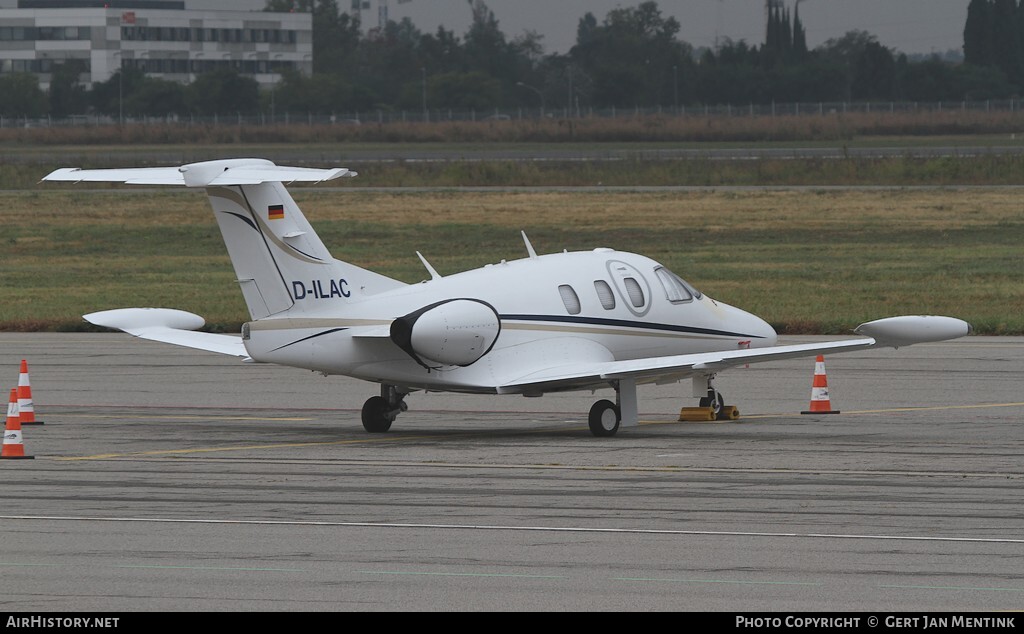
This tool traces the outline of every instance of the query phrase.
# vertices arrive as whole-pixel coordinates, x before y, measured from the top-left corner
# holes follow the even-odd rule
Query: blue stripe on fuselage
[[[525,321],[548,322],[632,328],[644,330],[656,330],[672,332],[730,337],[761,339],[763,336],[696,327],[679,325],[616,319],[560,315],[503,314],[499,318],[504,321]]]

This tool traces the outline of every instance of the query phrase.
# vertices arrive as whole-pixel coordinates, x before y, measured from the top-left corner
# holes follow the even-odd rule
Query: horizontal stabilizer
[[[171,185],[195,187],[250,185],[272,182],[290,183],[295,182],[307,182],[316,183],[344,177],[354,177],[356,173],[345,168],[322,169],[279,166],[265,159],[226,159],[188,164],[178,167],[99,169],[60,168],[44,177],[42,181],[55,182],[112,182],[141,185]]]
[[[215,334],[193,331],[204,326],[205,321],[202,317],[185,311],[161,308],[124,308],[91,313],[83,316],[86,321],[99,326],[121,330],[140,338],[249,359],[249,355],[239,336]]]

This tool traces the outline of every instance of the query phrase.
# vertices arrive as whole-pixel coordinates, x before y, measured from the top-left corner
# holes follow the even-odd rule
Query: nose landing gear
[[[699,401],[699,407],[709,407],[717,419],[725,409],[724,398],[722,394],[713,388],[709,388],[705,397],[701,397]]]
[[[699,406],[695,408],[682,408],[680,415],[680,420],[704,421],[709,420],[738,420],[740,411],[734,406],[726,405],[723,395],[715,387],[714,383],[715,375],[709,375],[699,375],[693,377],[693,396],[699,397]]]

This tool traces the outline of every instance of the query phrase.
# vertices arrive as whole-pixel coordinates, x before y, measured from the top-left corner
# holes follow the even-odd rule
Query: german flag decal
[[[283,205],[277,204],[279,205],[272,205],[268,206],[268,219],[272,220],[277,219],[284,219],[284,209]]]

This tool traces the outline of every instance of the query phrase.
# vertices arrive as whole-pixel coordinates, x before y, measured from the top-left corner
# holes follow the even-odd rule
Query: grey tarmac
[[[640,387],[641,425],[610,438],[592,438],[584,423],[589,405],[612,391],[548,395],[540,399],[414,393],[389,434],[367,435],[358,420],[361,403],[378,391],[374,385],[141,341],[122,334],[0,333],[0,388],[15,387],[21,358],[29,361],[36,415],[45,425],[24,428],[25,449],[35,460],[0,460],[1,596],[8,611],[471,610],[961,611],[1019,609],[1024,594],[1024,338],[971,337],[953,342],[835,355],[826,359],[832,404],[842,414],[807,416],[814,359],[780,361],[724,372],[718,386],[743,415],[737,422],[677,423],[678,408],[694,404],[688,383]]]

